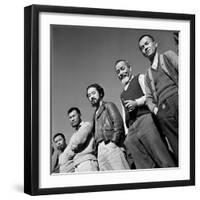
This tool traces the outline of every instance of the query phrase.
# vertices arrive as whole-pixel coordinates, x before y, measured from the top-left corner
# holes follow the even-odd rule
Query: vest
[[[159,62],[161,66],[161,67],[163,70],[169,77],[177,86],[178,88],[178,72],[170,61],[171,60],[167,59],[165,54],[160,54],[159,58]],[[158,103],[157,93],[156,92],[154,80],[151,69],[150,67],[148,70],[145,78],[150,89],[154,99],[154,103]]]
[[[150,111],[146,105],[142,105],[133,110],[134,111],[129,112],[127,108],[125,106],[124,101],[127,100],[134,100],[139,98],[143,96],[144,96],[144,94],[141,88],[138,80],[139,76],[139,74],[133,78],[130,83],[126,91],[124,90],[121,94],[120,98],[124,108],[125,112],[126,126],[129,127],[134,123],[137,118],[144,114],[150,113]]]

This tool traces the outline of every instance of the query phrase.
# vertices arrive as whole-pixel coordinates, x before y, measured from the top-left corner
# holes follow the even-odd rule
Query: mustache
[[[91,101],[92,102],[97,101],[97,98],[93,98],[95,97],[91,98],[90,102]]]
[[[130,75],[128,73],[124,73],[119,76],[120,80],[122,80],[126,77]]]
[[[151,48],[148,48],[148,50],[147,48],[145,52],[148,53],[151,51]]]

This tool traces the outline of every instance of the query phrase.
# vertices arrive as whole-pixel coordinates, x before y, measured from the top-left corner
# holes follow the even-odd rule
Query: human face
[[[153,39],[147,36],[146,36],[142,38],[139,43],[139,47],[143,55],[148,58],[151,59],[153,58],[156,52],[157,48],[157,44],[156,42],[152,40]]]
[[[63,151],[66,145],[64,138],[60,135],[58,135],[58,136],[54,138],[54,142],[57,149]]]
[[[93,107],[98,107],[99,106],[100,98],[101,100],[99,93],[95,87],[90,87],[87,92],[87,94],[88,98],[91,103]]]
[[[119,79],[122,83],[124,85],[126,85],[130,79],[131,77],[131,68],[128,66],[126,65],[128,64],[123,61],[120,61],[120,63],[119,61],[115,67],[116,72]]]
[[[70,113],[69,113],[68,117],[69,115],[69,120],[71,124],[71,126],[75,128],[78,127],[81,122],[81,118],[79,113],[75,110],[74,110]]]

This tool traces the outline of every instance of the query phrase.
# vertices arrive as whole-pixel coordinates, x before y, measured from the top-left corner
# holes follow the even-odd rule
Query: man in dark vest
[[[142,35],[139,40],[139,47],[143,55],[149,59],[151,66],[148,70],[146,74],[145,81],[145,88],[147,100],[147,104],[151,112],[155,114],[158,120],[162,133],[166,138],[169,144],[169,146],[172,150],[177,164],[178,166],[178,57],[176,53],[172,51],[167,51],[162,54],[158,54],[157,48],[158,44],[151,35]]]
[[[126,60],[118,60],[115,64],[115,68],[118,78],[122,82],[123,86],[123,90],[121,94],[121,99],[123,111],[123,117],[125,125],[128,129],[128,132],[124,143],[126,148],[128,161],[131,168],[141,169],[145,168],[166,167],[174,167],[175,165],[173,160],[168,150],[159,133],[157,128],[154,123],[151,112],[145,104],[146,100],[144,85],[144,76],[145,75],[141,74],[134,76],[131,71],[131,67]]]

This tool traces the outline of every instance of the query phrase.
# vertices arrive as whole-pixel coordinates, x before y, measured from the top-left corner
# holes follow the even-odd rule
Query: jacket
[[[160,65],[163,70],[174,82],[177,86],[178,88],[178,57],[175,52],[171,51],[168,51],[158,56],[158,65]],[[158,102],[158,98],[155,87],[154,81],[151,70],[152,66],[151,68],[149,68],[145,76],[145,84],[146,98],[146,102],[150,110],[153,112],[154,108],[156,107]]]
[[[125,136],[124,126],[123,125],[123,121],[120,113],[118,109],[114,103],[110,102],[102,102],[102,104],[97,112],[95,116],[95,140],[97,144],[97,146],[100,142],[104,141],[105,143],[114,142],[116,145],[121,146],[122,146]]]

